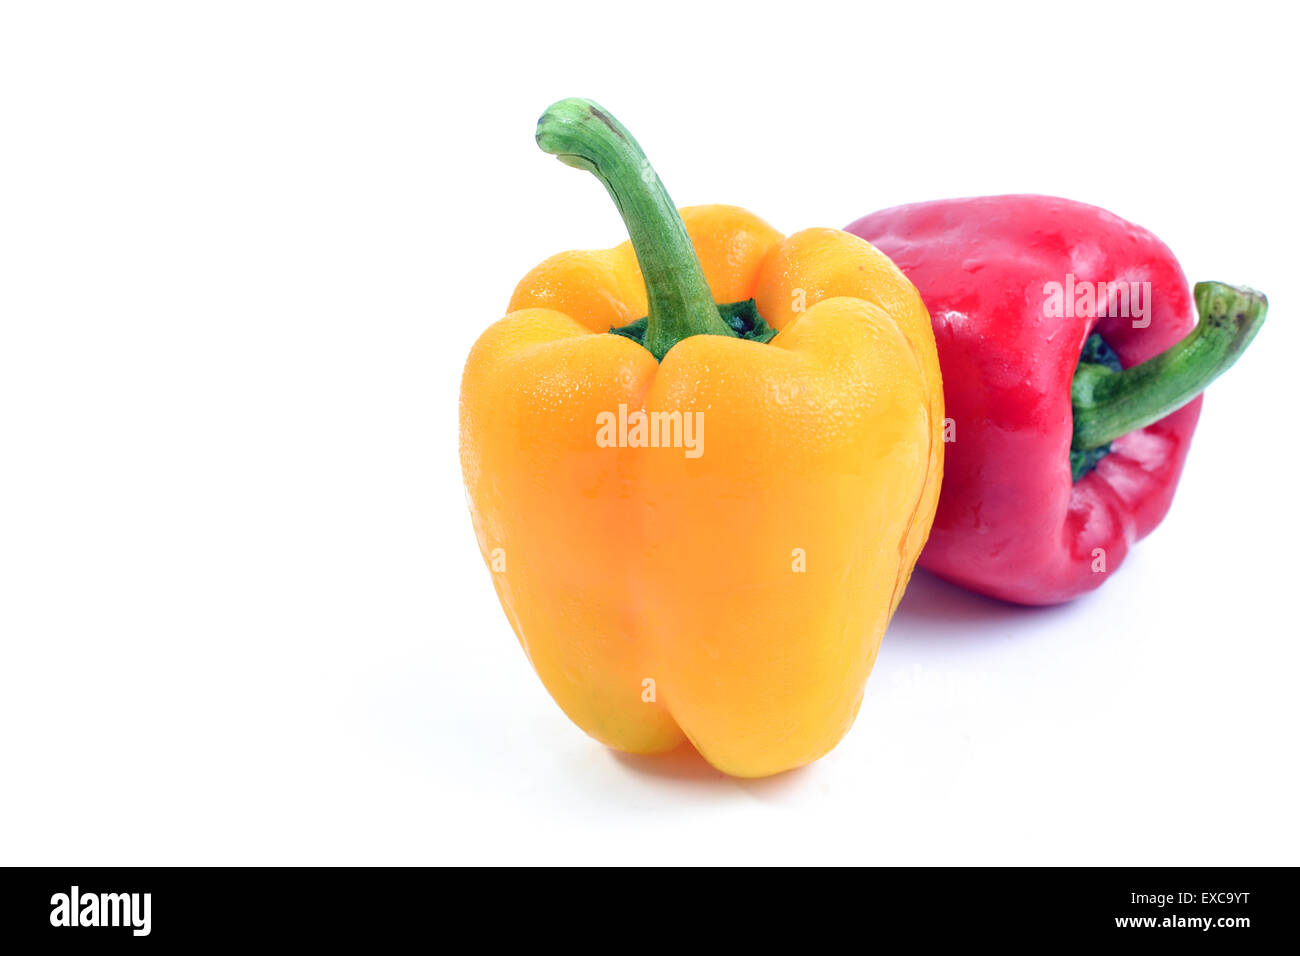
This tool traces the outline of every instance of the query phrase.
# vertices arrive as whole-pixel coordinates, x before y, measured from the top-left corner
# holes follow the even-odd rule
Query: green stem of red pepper
[[[1267,299],[1262,293],[1217,282],[1201,282],[1194,287],[1194,298],[1199,317],[1196,328],[1176,345],[1145,362],[1119,372],[1099,364],[1080,362],[1074,376],[1071,394],[1074,413],[1073,449],[1082,450],[1098,448],[1125,434],[1150,425],[1191,401],[1238,359],[1262,326],[1267,310]]]
[[[617,206],[628,232],[645,281],[648,305],[648,322],[643,345],[659,360],[680,340],[698,334],[736,336],[718,312],[687,232],[673,202],[632,135],[606,111],[590,100],[571,98],[552,104],[537,122],[536,141],[541,149],[556,156],[565,164],[594,173],[605,186]]]

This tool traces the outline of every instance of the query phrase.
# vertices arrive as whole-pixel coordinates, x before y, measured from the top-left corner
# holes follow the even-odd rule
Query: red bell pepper
[[[1193,296],[1174,256],[1153,234],[1099,208],[1059,198],[1017,195],[928,202],[888,209],[860,219],[847,228],[889,255],[918,288],[931,314],[941,365],[948,420],[945,476],[933,530],[919,564],[965,587],[1012,602],[1035,605],[1063,602],[1097,587],[1120,566],[1130,547],[1160,524],[1170,506],[1199,414],[1201,390],[1241,354],[1263,323],[1268,303],[1260,293],[1216,283],[1199,283]]]

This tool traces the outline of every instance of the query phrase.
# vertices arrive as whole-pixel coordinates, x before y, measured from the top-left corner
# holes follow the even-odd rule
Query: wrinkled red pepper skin
[[[1113,348],[1125,368],[1147,360],[1183,339],[1197,323],[1188,281],[1168,248],[1149,232],[1100,208],[1049,196],[1013,195],[928,202],[887,209],[858,220],[847,228],[888,254],[918,288],[932,318],[953,434],[947,446],[944,483],[930,539],[919,561],[923,567],[962,586],[1011,602],[1038,606],[1063,602],[1095,588],[1120,567],[1130,547],[1160,524],[1170,506],[1200,411],[1200,397],[1152,425],[1120,437],[1092,471],[1073,483],[1069,461],[1073,424],[1071,382],[1086,340],[1094,330]],[[1135,329],[1133,317],[1047,318],[1045,283],[1065,281],[1068,273],[1081,282],[1150,282],[1149,327]]]

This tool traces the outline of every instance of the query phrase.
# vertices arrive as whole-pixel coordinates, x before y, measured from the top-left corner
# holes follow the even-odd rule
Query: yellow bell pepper
[[[538,266],[516,287],[507,315],[482,334],[467,360],[461,391],[461,459],[474,526],[503,607],[529,660],[560,707],[582,730],[611,747],[640,754],[669,751],[688,739],[714,767],[736,776],[758,777],[807,764],[834,748],[856,717],[881,638],[905,587],[934,517],[942,466],[943,391],[930,319],[918,293],[889,259],[863,240],[836,229],[812,229],[784,238],[759,218],[729,205],[676,209],[629,132],[589,100],[566,100],[551,106],[538,123],[540,148],[599,176],[618,205],[632,240],[610,251],[561,253]]]

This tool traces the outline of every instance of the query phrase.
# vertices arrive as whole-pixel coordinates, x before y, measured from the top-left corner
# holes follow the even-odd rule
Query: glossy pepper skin
[[[539,121],[538,144],[573,165],[595,171],[616,198],[634,241],[610,250],[560,253],[533,269],[516,287],[506,316],[483,333],[467,360],[461,391],[461,460],[478,544],[517,638],[551,695],[578,727],[612,748],[646,754],[672,750],[688,738],[712,765],[734,776],[759,777],[807,764],[833,748],[856,716],[880,640],[925,539],[937,500],[942,456],[942,393],[929,319],[916,291],[888,259],[863,241],[837,230],[812,229],[784,238],[755,215],[724,205],[676,210],[653,176],[639,187],[643,158],[624,128],[593,103],[572,99],[553,106]],[[698,457],[672,447],[599,447],[597,418],[620,408],[702,415],[703,440]],[[764,344],[716,326],[687,326],[658,360],[649,348],[611,330],[648,315],[647,344],[684,303],[702,293],[701,325],[718,317],[717,304],[752,300],[777,335]]]
[[[888,254],[917,286],[931,314],[939,352],[950,428],[944,488],[922,566],[967,588],[1012,602],[1033,605],[1061,603],[1099,586],[1120,567],[1130,547],[1154,529],[1168,512],[1200,411],[1199,390],[1235,360],[1262,324],[1266,301],[1256,293],[1213,283],[1198,285],[1196,301],[1172,252],[1151,233],[1097,207],[1050,196],[1010,195],[918,203],[877,212],[847,227]],[[1107,289],[1104,308],[1087,309],[1085,283],[1149,283],[1146,316]],[[1110,347],[1124,373],[1080,357],[1094,332]],[[1048,306],[1051,282],[1077,289],[1075,316],[1060,316],[1062,299]],[[1075,482],[1069,456],[1091,449],[1102,457]]]

